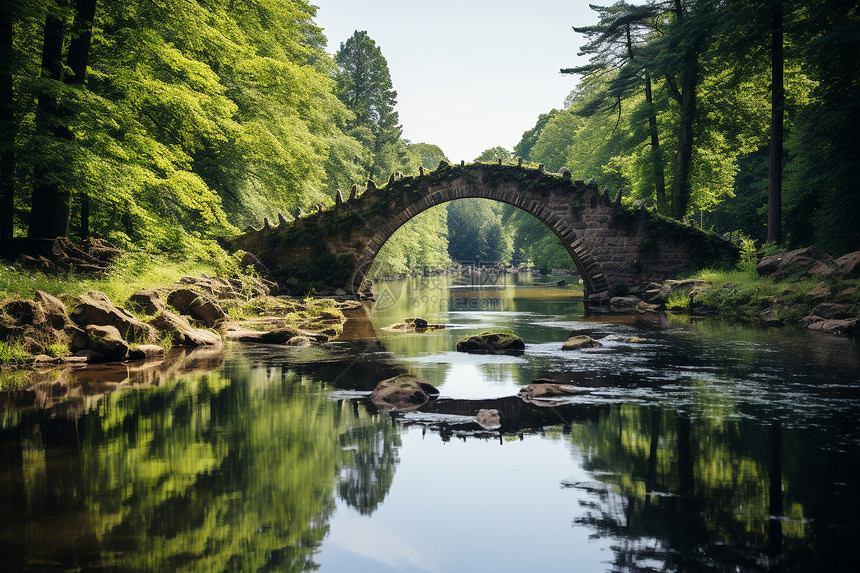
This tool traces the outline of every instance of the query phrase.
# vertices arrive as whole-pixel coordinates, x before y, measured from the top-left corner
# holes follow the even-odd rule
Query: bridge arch
[[[339,194],[335,205],[308,215],[301,214],[292,222],[281,216],[276,227],[266,219],[261,229],[248,228],[243,234],[222,241],[229,250],[241,249],[256,256],[285,291],[304,295],[312,288],[318,291],[341,289],[355,296],[364,290],[365,278],[384,243],[404,223],[431,207],[462,198],[483,198],[510,204],[537,218],[559,238],[583,278],[586,294],[601,300],[641,284],[673,278],[682,271],[738,258],[735,246],[713,235],[642,209],[624,208],[599,191],[596,185],[571,180],[569,175],[546,174],[542,169],[480,163],[455,166],[442,162],[437,170],[412,177],[392,175],[387,184],[379,188],[371,180],[362,192],[354,185],[347,201]]]
[[[559,240],[570,256],[583,280],[586,293],[605,291],[608,287],[599,266],[581,246],[581,241],[577,244],[577,237],[574,229],[564,226],[560,217],[554,216],[552,211],[530,199],[528,194],[519,192],[519,188],[514,188],[512,192],[505,192],[496,188],[490,188],[483,186],[473,186],[465,187],[443,186],[392,217],[375,231],[364,249],[358,254],[354,273],[349,280],[350,289],[357,293],[364,285],[374,261],[385,243],[398,229],[411,219],[429,209],[456,200],[473,198],[486,199],[511,205],[533,216],[547,227]]]

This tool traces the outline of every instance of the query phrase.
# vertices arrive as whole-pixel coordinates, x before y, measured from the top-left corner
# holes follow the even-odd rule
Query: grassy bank
[[[0,264],[0,300],[15,298],[30,298],[37,289],[56,295],[63,293],[77,296],[91,290],[103,291],[113,301],[120,303],[138,290],[172,284],[184,276],[198,276],[202,273],[213,274],[235,274],[238,270],[238,265],[228,257],[206,261],[187,259],[179,259],[142,252],[129,252],[119,258],[107,273],[98,277],[73,271],[61,272],[53,271],[45,272],[7,263]]]
[[[666,305],[667,310],[697,314],[715,314],[723,317],[745,321],[777,321],[787,324],[796,323],[813,312],[817,305],[824,303],[847,305],[845,315],[857,316],[860,308],[860,279],[846,279],[835,275],[827,278],[814,278],[802,275],[788,276],[779,280],[757,274],[754,265],[734,270],[705,269],[689,277],[704,280],[704,285],[688,294],[679,292],[672,295]]]

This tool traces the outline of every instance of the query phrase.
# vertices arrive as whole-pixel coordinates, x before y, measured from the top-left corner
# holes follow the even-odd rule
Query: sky
[[[328,51],[333,54],[355,30],[365,30],[381,49],[388,63],[393,85],[398,94],[396,107],[406,140],[438,145],[453,162],[472,161],[486,149],[500,145],[512,151],[524,132],[532,128],[540,114],[562,106],[565,98],[575,86],[576,76],[560,74],[559,69],[587,63],[576,54],[584,39],[571,28],[596,23],[597,17],[588,4],[609,5],[611,0],[313,0],[318,7],[317,21],[328,39]]]

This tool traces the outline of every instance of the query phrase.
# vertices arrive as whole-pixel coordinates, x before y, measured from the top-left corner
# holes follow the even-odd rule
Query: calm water
[[[464,276],[419,278],[377,284],[378,302],[369,320],[351,320],[342,341],[310,349],[232,344],[223,352],[174,356],[164,363],[42,375],[37,395],[4,395],[0,420],[0,569],[15,571],[284,571],[365,572],[408,571],[844,571],[856,568],[860,475],[860,350],[851,340],[816,338],[797,332],[685,323],[654,316],[585,315],[580,295],[562,288],[484,284]],[[407,371],[423,377],[439,388],[442,396],[418,412],[394,417],[377,413],[366,397],[379,380]],[[527,340],[523,356],[476,356],[452,352],[458,337],[492,328],[509,328]],[[572,402],[551,407],[528,406],[513,395],[538,376],[594,389]],[[559,347],[571,332],[645,338],[641,343],[606,342],[604,348],[562,353]],[[388,334],[380,328],[416,315],[451,328],[422,334]],[[501,431],[485,431],[473,421],[479,407],[501,411]]]

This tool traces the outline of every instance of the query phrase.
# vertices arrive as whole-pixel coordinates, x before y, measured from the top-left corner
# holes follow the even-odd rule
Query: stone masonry
[[[371,181],[361,193],[355,186],[348,200],[342,201],[339,193],[336,205],[290,221],[280,215],[276,228],[267,219],[260,230],[249,228],[241,235],[223,241],[230,250],[244,250],[256,256],[282,286],[324,289],[342,288],[352,295],[364,290],[366,276],[382,245],[405,222],[425,210],[448,201],[464,198],[484,198],[511,204],[533,215],[553,231],[570,254],[584,281],[586,294],[617,294],[637,285],[672,278],[682,272],[737,259],[737,248],[715,235],[658,215],[643,208],[631,209],[613,202],[594,185],[571,180],[568,172],[561,175],[549,174],[540,169],[490,164],[449,165],[443,161],[437,170],[416,177],[392,176],[387,185],[379,188]]]

